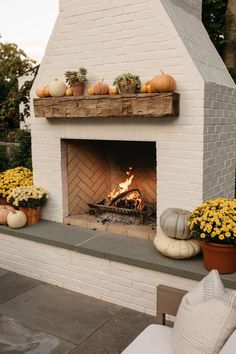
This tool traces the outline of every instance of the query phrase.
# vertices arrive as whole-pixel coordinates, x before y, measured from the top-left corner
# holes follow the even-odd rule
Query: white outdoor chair
[[[167,326],[166,325],[166,315],[176,316],[178,308],[183,297],[186,293],[185,291],[178,289],[162,285],[157,286],[157,324],[153,324],[148,326],[121,354],[175,354],[174,350],[171,344],[171,336],[172,328]],[[236,329],[229,338],[221,350],[219,354],[236,354]]]

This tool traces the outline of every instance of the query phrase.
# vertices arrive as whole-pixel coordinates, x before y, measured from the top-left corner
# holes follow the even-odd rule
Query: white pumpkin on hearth
[[[154,241],[154,245],[159,252],[166,256],[170,258],[179,259],[185,259],[190,258],[196,255],[201,252],[201,247],[198,241],[198,240],[193,239],[187,240],[179,240],[174,238],[168,237],[164,234],[160,233],[155,237]]]
[[[25,226],[27,222],[27,219],[24,213],[24,212],[16,210],[12,211],[10,211],[7,217],[7,223],[10,228],[15,228],[13,229],[21,228]]]

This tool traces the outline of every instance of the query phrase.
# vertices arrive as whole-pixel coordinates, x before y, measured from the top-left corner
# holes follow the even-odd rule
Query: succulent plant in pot
[[[86,78],[87,73],[87,69],[83,67],[79,68],[79,71],[66,71],[65,74],[65,79],[68,84],[72,87],[74,96],[83,96],[85,88],[85,86],[87,82],[87,76]]]
[[[136,93],[140,92],[141,82],[139,77],[140,76],[129,73],[123,73],[115,78],[113,85],[118,89],[119,93],[124,94],[129,94]]]

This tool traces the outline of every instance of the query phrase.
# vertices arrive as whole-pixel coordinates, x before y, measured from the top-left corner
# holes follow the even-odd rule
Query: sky
[[[0,41],[4,43],[8,42],[17,44],[19,48],[23,49],[28,56],[40,63],[44,53],[49,38],[56,20],[58,13],[59,0],[0,0],[0,33],[1,37]]]

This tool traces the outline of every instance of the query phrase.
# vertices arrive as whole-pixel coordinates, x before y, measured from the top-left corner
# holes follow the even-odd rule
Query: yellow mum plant
[[[33,176],[31,171],[27,168],[21,166],[13,169],[10,169],[0,173],[0,198],[6,198],[11,192],[14,188],[21,186],[29,186],[33,184]]]
[[[30,208],[34,208],[39,206],[43,206],[47,201],[48,197],[48,195],[45,189],[41,187],[37,187],[33,185],[29,186],[17,187],[11,191],[12,192],[8,195],[7,200],[10,204],[16,207]]]
[[[192,237],[209,242],[225,244],[236,244],[236,199],[216,198],[207,201],[195,209],[191,215],[189,225]]]

